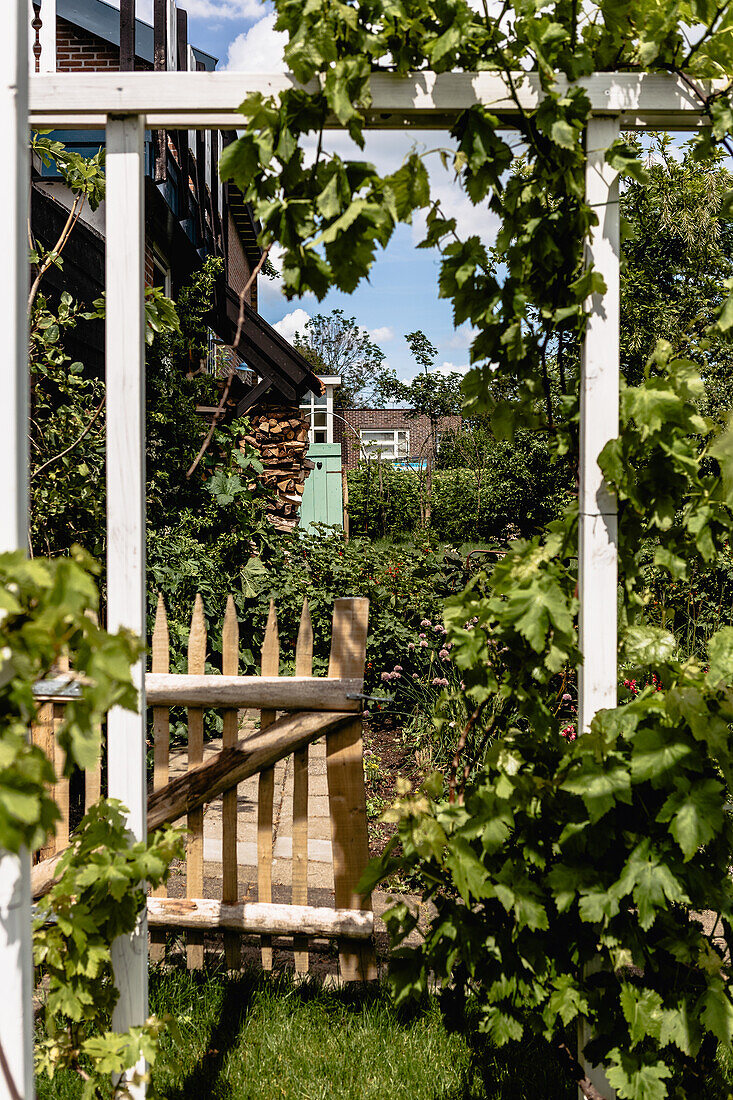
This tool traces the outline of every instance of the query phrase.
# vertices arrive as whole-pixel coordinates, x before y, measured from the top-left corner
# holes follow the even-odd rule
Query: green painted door
[[[306,457],[315,464],[305,483],[303,499],[301,504],[299,526],[305,530],[313,523],[343,526],[342,468],[341,449],[340,444],[311,444]]]

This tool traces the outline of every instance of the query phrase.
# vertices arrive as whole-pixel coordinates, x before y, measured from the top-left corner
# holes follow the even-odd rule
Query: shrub
[[[525,536],[531,535],[561,514],[569,499],[570,489],[567,468],[559,462],[552,462],[548,448],[542,438],[523,431],[513,443],[493,441],[480,472],[451,462],[449,443],[447,456],[442,455],[447,467],[433,472],[431,529],[437,537],[456,546],[466,542],[505,539],[509,529]],[[425,491],[423,473],[396,469],[389,463],[366,462],[348,474],[350,528],[352,532],[376,537],[412,533],[420,528],[420,500]]]

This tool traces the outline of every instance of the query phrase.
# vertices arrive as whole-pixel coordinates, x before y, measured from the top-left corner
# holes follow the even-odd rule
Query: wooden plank
[[[620,366],[619,349],[620,297],[620,227],[618,174],[605,162],[605,151],[620,133],[617,119],[590,119],[586,133],[586,198],[600,219],[588,244],[588,258],[606,282],[606,292],[592,296],[582,350],[580,399],[579,514],[579,647],[584,659],[578,668],[578,732],[586,732],[598,710],[617,706],[617,660],[618,638],[617,607],[617,501],[601,474],[597,458],[607,442],[618,435]],[[617,1097],[602,1068],[583,1062],[587,1078],[607,1100]],[[578,1031],[580,1052],[592,1035],[581,1021]]]
[[[106,320],[105,325],[107,418],[106,423],[108,630],[115,632],[124,626],[143,639],[146,633],[145,510],[144,247],[143,146],[144,130],[142,118],[110,118],[106,132]],[[146,722],[144,694],[144,660],[142,656],[132,666],[132,678],[138,692],[138,713],[116,706],[109,711],[107,722],[109,796],[123,802],[128,808],[127,823],[135,840],[146,837]],[[120,996],[113,1014],[113,1028],[119,1032],[144,1023],[148,1016],[146,916],[143,912],[134,932],[113,942],[112,955],[115,979]],[[145,1084],[127,1085],[133,1100],[145,1096]],[[135,1070],[145,1070],[142,1058]]]
[[[236,106],[251,93],[277,96],[286,89],[299,86],[291,74],[218,72],[193,74],[174,72],[40,74],[30,77],[30,118],[33,126],[65,126],[71,128],[99,128],[108,114],[140,113],[146,115],[148,127],[234,130],[242,124]],[[515,74],[519,105],[513,99],[506,79],[497,73],[422,73],[405,76],[379,72],[371,75],[371,103],[366,113],[369,126],[380,129],[411,127],[443,129],[464,110],[482,103],[500,116],[507,125],[523,111],[535,109],[544,98],[538,74]],[[595,73],[578,82],[587,91],[594,114],[618,117],[621,128],[652,128],[689,129],[708,122],[700,117],[699,100],[680,78],[661,74],[619,73]],[[726,87],[726,79],[699,82],[704,94]],[[556,85],[561,94],[569,83],[560,76]],[[334,117],[328,127],[342,128]],[[304,90],[317,91],[314,80]]]
[[[309,749],[307,745],[293,754],[293,815],[292,838],[292,906],[308,906],[308,787]],[[307,598],[303,602],[302,611],[296,647],[295,666],[296,676],[304,677],[312,676],[313,655],[313,630]],[[296,973],[307,973],[309,966],[307,936],[299,933],[294,940],[294,964]]]
[[[84,772],[84,809],[86,814],[102,797],[102,759],[103,743],[102,724],[100,720],[95,726],[95,733],[98,739],[99,749],[95,763]],[[86,613],[93,623],[98,626],[98,616],[96,612],[89,610]]]
[[[156,706],[153,711],[154,770],[153,779],[153,790],[159,790],[166,786],[169,780],[169,745],[170,737],[168,708]],[[151,666],[154,673],[167,673],[170,667],[169,634],[166,609],[162,594],[159,592],[152,638],[152,655]],[[163,962],[165,955],[165,935],[151,930],[150,939],[150,957],[152,962]],[[167,897],[167,887],[162,883],[153,893],[157,897]]]
[[[363,766],[362,721],[360,716],[327,736],[327,772],[332,832],[335,902],[337,908],[371,908],[371,898],[361,898],[357,886],[369,859],[369,851]],[[369,601],[363,598],[336,599],[334,605],[331,648],[328,677],[359,675],[363,673],[368,625]],[[343,981],[377,980],[376,960],[373,946],[354,943],[345,939],[339,943],[340,972]]]
[[[52,793],[60,814],[55,824],[55,850],[60,850],[68,845],[70,832],[70,794],[69,777],[63,775],[65,760],[65,754],[61,749],[58,742],[58,734],[63,726],[64,716],[64,706],[59,704],[53,704],[53,737],[52,742],[53,756],[52,760],[56,776],[56,780]]]
[[[120,72],[132,72],[135,68],[136,47],[135,30],[135,0],[120,0]]]
[[[222,820],[222,903],[226,905],[236,905],[238,898],[237,824],[238,816],[238,790],[236,786],[223,793]],[[233,597],[228,595],[222,634],[222,673],[229,677],[236,677],[239,666],[239,626]],[[222,746],[224,750],[235,748],[238,741],[238,709],[228,709],[223,712],[223,725]],[[224,938],[226,968],[237,971],[241,966],[241,938],[236,934],[228,931]]]
[[[236,931],[238,941],[241,934],[258,934],[331,938],[346,935],[354,939],[368,939],[373,935],[374,917],[371,910],[336,909],[303,905],[248,903],[230,905],[211,899],[183,899],[171,898],[161,899],[150,897],[147,904],[149,924],[156,927],[219,929],[231,929]]]
[[[54,704],[50,702],[43,702],[38,708],[35,722],[32,727],[32,739],[34,744],[41,749],[53,766],[55,757],[54,752]],[[56,850],[56,840],[55,833],[47,837],[47,841],[39,851],[39,858],[43,860],[53,855]]]
[[[0,38],[0,143],[9,152],[0,179],[0,208],[3,212],[3,245],[0,255],[0,346],[3,369],[3,399],[0,403],[0,467],[3,473],[0,495],[0,552],[26,551],[28,546],[28,241],[27,234],[29,179],[28,122],[28,9],[26,0],[11,0],[3,5],[2,34]],[[17,1095],[31,1098],[34,1094],[33,1042],[34,1023],[32,999],[33,981],[30,892],[30,852],[24,848],[18,855],[0,850],[0,970],[3,995],[0,1001],[0,1031],[7,1074],[14,1081]]]
[[[363,678],[317,679],[302,677],[276,677],[163,674],[149,673],[146,677],[146,702],[153,706],[190,706],[224,708],[262,708],[270,710],[313,710],[356,711],[360,709],[360,701],[348,697],[363,692]]]
[[[261,770],[258,789],[257,849],[258,867],[258,902],[270,903],[272,898],[273,816],[274,787],[274,766]],[[271,599],[261,657],[261,673],[263,677],[277,677],[279,673],[279,639],[277,617],[273,601]],[[265,731],[276,722],[276,710],[264,707],[260,713],[260,732]],[[272,969],[272,949],[268,937],[263,936],[261,951],[263,970]]]
[[[188,897],[202,897],[203,890],[203,806],[189,811],[187,825],[189,833],[186,855],[186,889]],[[197,592],[190,628],[188,648],[188,670],[190,674],[203,675],[205,668],[207,638],[202,597]],[[203,710],[199,708],[188,708],[188,773],[198,768],[203,761]],[[202,967],[204,962],[204,944],[202,935],[193,932],[187,939],[187,961],[189,969]]]

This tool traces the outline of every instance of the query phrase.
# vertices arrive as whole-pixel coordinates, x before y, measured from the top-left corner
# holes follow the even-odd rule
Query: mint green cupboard
[[[307,453],[307,458],[314,463],[314,467],[310,472],[305,484],[300,513],[299,526],[306,531],[312,523],[343,526],[342,463],[340,444],[312,443]]]

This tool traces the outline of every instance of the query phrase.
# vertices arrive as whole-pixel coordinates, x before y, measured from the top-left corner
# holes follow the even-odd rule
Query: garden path
[[[308,873],[309,905],[333,905],[333,876],[330,821],[328,799],[325,738],[311,745],[309,755],[309,801],[308,805],[309,859]],[[273,810],[273,865],[272,869],[273,901],[290,902],[292,862],[293,758],[289,757],[276,765]],[[257,818],[258,776],[254,776],[239,785],[237,803],[238,807],[237,850],[240,901],[257,901]],[[218,799],[204,807],[204,871],[206,878],[221,880],[222,800]],[[171,755],[170,770],[172,780],[187,770],[187,754],[184,750]],[[204,761],[221,751],[221,738],[209,741],[204,750]],[[245,734],[247,726],[252,720],[246,715],[240,725],[240,737]]]

